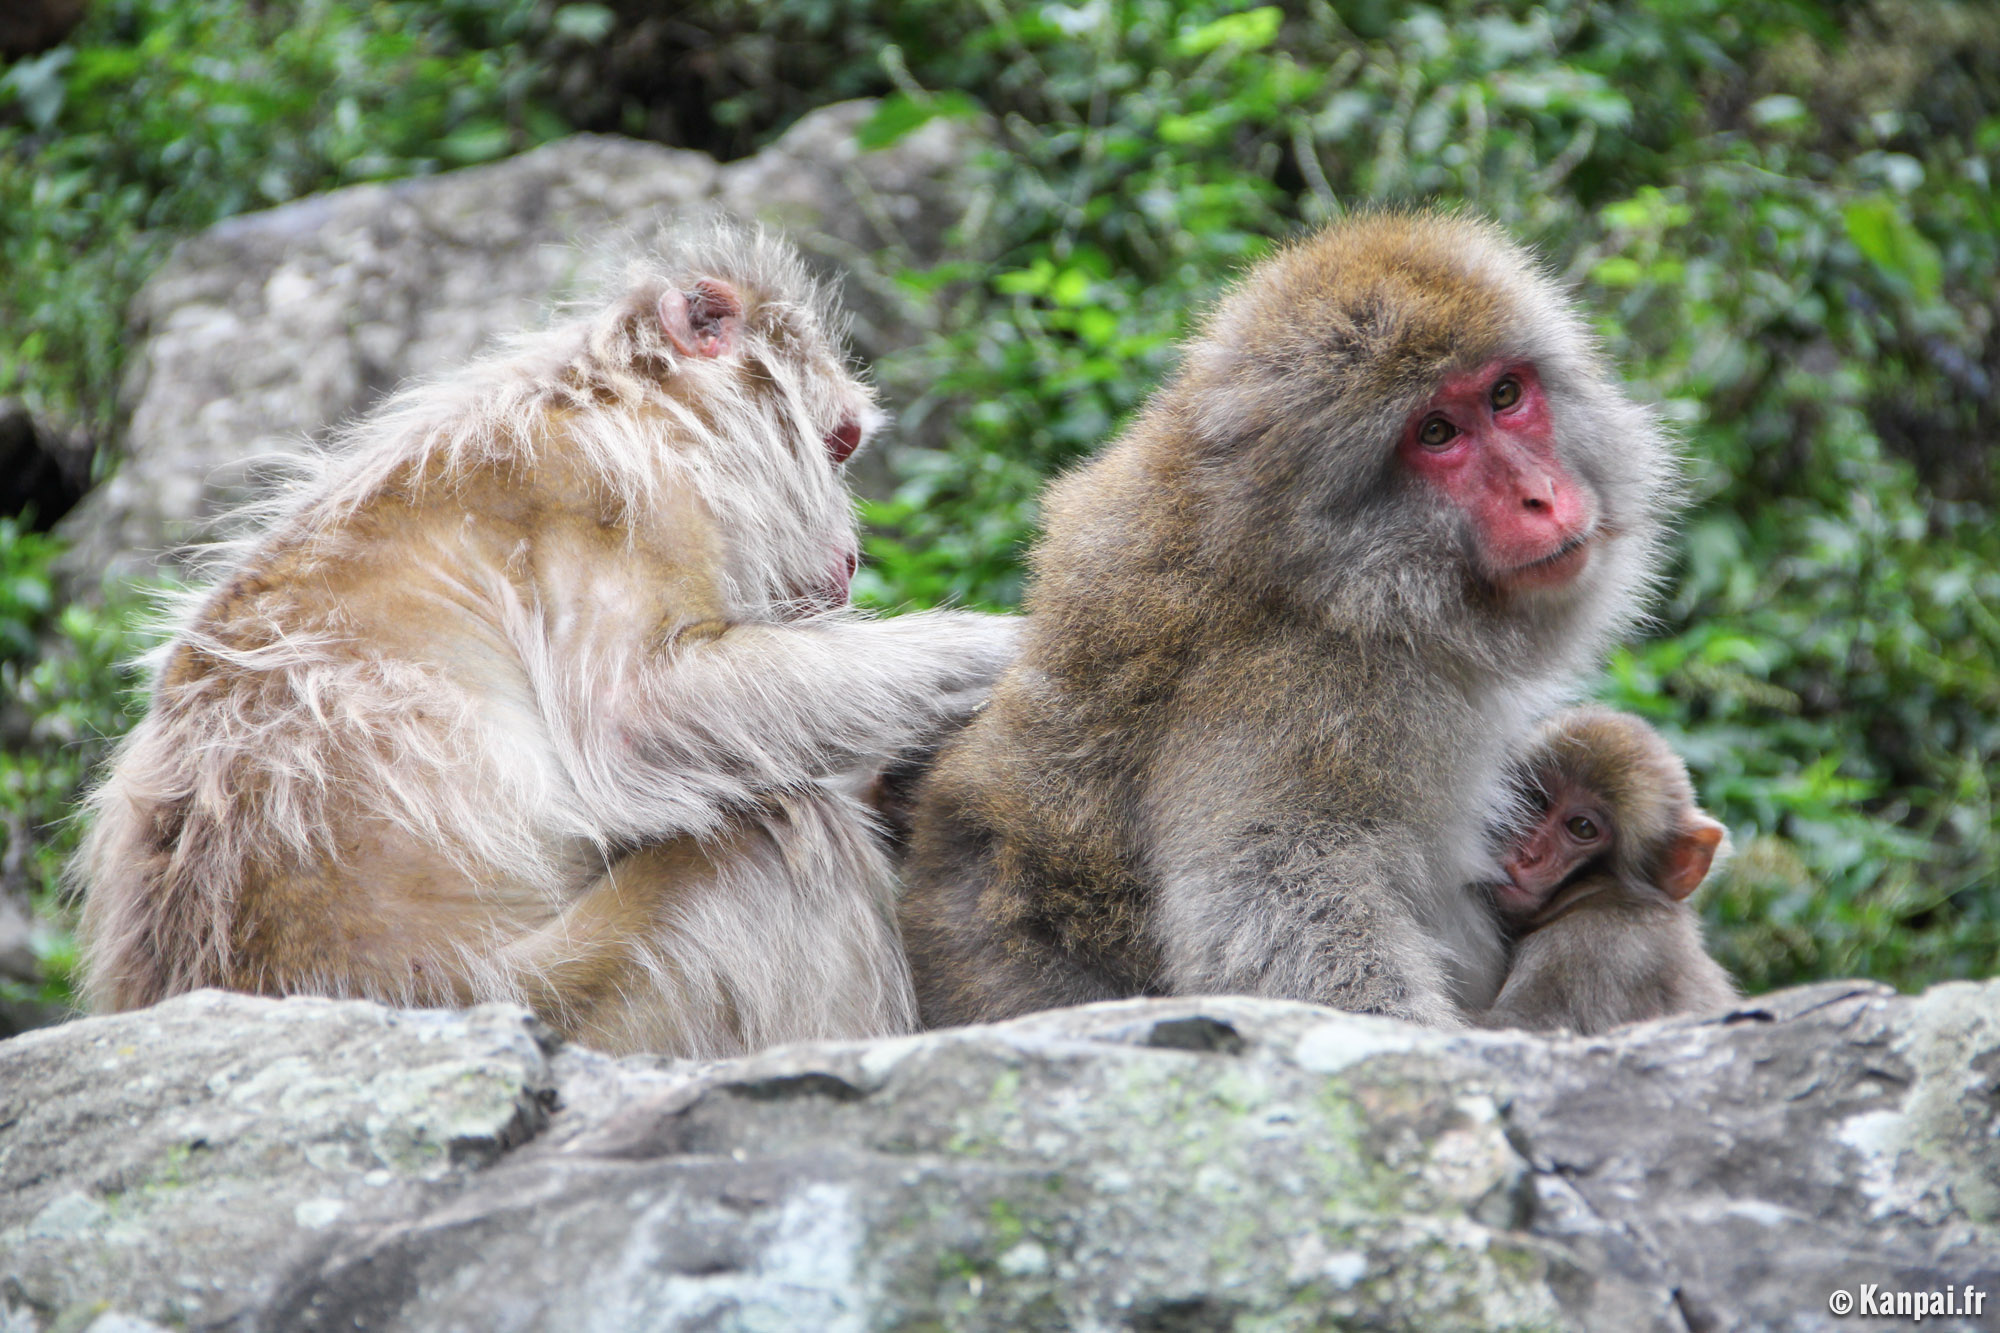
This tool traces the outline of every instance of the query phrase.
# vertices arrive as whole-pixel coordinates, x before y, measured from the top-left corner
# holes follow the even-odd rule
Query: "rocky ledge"
[[[128,1333],[159,1327],[247,1330],[868,1330],[1737,1329],[1909,1327],[1866,1314],[1893,1292],[1922,1296],[1928,1329],[1991,1327],[1968,1293],[2000,1303],[2000,983],[1944,985],[1916,998],[1853,982],[1767,995],[1721,1020],[1648,1025],[1592,1040],[1424,1030],[1300,1005],[1233,998],[1117,1003],[914,1037],[791,1047],[724,1063],[617,1060],[556,1043],[523,1010],[491,1006],[460,1013],[200,993],[136,1014],[79,1021],[0,1043],[0,1331]]]

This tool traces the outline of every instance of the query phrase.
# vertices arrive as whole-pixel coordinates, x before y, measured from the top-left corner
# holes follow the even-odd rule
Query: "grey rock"
[[[619,1060],[549,1042],[522,1010],[409,1013],[358,1003],[195,995],[134,1015],[86,1020],[0,1045],[0,1329],[47,1333],[99,1315],[240,1330],[603,1330],[1816,1329],[1892,1326],[1829,1313],[1832,1292],[1975,1290],[2000,1300],[2000,983],[1944,985],[1916,998],[1855,982],[1765,996],[1722,1020],[1644,1025],[1594,1040],[1432,1031],[1300,1005],[1235,998],[1119,1002],[923,1036],[789,1047],[726,1063]],[[1989,1319],[1933,1313],[1924,1328],[1988,1328]]]
[[[901,297],[884,273],[901,256],[936,255],[970,198],[978,128],[940,120],[875,153],[857,149],[852,131],[874,108],[865,101],[815,111],[758,156],[725,167],[698,153],[610,137],[579,135],[506,161],[420,180],[352,187],[226,222],[184,243],[142,290],[131,313],[136,343],[120,397],[123,463],[62,525],[73,546],[62,567],[74,591],[89,591],[103,574],[144,574],[174,547],[211,536],[214,519],[255,493],[261,467],[364,411],[401,382],[449,368],[584,287],[609,257],[674,217],[722,210],[784,229],[843,291],[856,315],[855,348],[869,360],[919,337],[921,309]]]
[[[80,1328],[83,1314],[101,1309],[178,1326],[213,1323],[256,1311],[278,1288],[273,1255],[303,1248],[343,1218],[394,1218],[409,1210],[399,1187],[461,1180],[541,1129],[554,1096],[543,1034],[518,1008],[414,1013],[320,999],[275,1003],[204,991],[134,1015],[84,1020],[15,1037],[0,1050],[0,1328]]]

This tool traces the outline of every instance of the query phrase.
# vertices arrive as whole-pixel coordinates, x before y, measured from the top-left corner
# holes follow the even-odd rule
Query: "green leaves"
[[[64,72],[74,60],[75,52],[65,47],[58,47],[39,56],[16,60],[0,78],[0,99],[11,100],[35,130],[46,131],[53,125],[60,114],[68,93]]]
[[[1182,29],[1175,38],[1174,48],[1181,56],[1202,56],[1226,46],[1245,51],[1259,50],[1270,45],[1277,37],[1282,21],[1282,12],[1277,6],[1263,6]]]
[[[586,3],[573,3],[558,6],[552,14],[552,29],[558,36],[586,45],[598,45],[610,36],[617,23],[616,14],[608,6]]]
[[[959,92],[945,92],[918,98],[899,91],[883,99],[875,113],[856,130],[856,142],[864,150],[872,151],[888,147],[935,118],[976,119],[981,113],[980,105],[972,98]]]
[[[1886,277],[1924,302],[1936,302],[1942,293],[1943,265],[1938,249],[1914,227],[1897,202],[1889,196],[1878,194],[1852,200],[1841,211],[1847,236],[1866,259]]]

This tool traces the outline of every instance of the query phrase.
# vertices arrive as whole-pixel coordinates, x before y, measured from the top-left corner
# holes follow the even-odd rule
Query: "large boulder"
[[[1924,1293],[1928,1328],[1990,1327],[1962,1311],[2000,1285],[2000,983],[1945,985],[1913,999],[1860,982],[1769,995],[1718,1021],[1654,1024],[1591,1040],[1432,1031],[1295,1004],[1237,999],[1133,1001],[924,1036],[786,1048],[726,1063],[624,1061],[557,1045],[519,1009],[404,1013],[364,1003],[194,995],[133,1015],[85,1020],[0,1043],[0,1329],[463,1330],[659,1330],[1800,1329],[1892,1326],[1876,1318],[1836,1318],[1840,1291],[1866,1313],[1891,1293]]]
[[[604,261],[679,215],[719,211],[783,230],[842,291],[856,317],[855,350],[870,360],[918,338],[921,313],[898,296],[882,265],[937,257],[967,204],[980,130],[963,122],[935,119],[884,150],[862,151],[853,133],[875,104],[853,101],[815,111],[758,156],[724,166],[699,153],[610,137],[579,135],[499,163],[417,180],[352,187],[225,222],[183,243],[141,291],[131,311],[134,345],[121,397],[123,463],[62,526],[73,547],[63,566],[72,583],[89,587],[103,574],[143,574],[171,549],[207,536],[213,519],[254,493],[260,465],[364,411],[399,383],[462,363],[490,339],[519,329],[592,279]]]

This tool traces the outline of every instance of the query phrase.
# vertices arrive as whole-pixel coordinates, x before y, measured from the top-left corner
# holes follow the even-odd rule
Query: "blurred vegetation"
[[[863,137],[882,145],[935,116],[979,117],[996,136],[980,231],[960,251],[999,258],[902,273],[936,333],[877,369],[905,422],[944,423],[942,448],[905,452],[894,497],[870,507],[872,564],[858,590],[877,604],[1015,605],[1040,482],[1109,436],[1171,364],[1174,340],[1229,275],[1281,238],[1365,202],[1459,203],[1499,219],[1579,286],[1617,360],[1686,436],[1698,500],[1656,634],[1613,660],[1602,693],[1658,722],[1689,757],[1707,802],[1735,829],[1739,858],[1707,903],[1718,953],[1753,989],[1847,973],[1909,985],[1994,971],[2000,826],[1992,786],[2000,751],[2000,526],[1995,523],[2000,346],[1993,275],[2000,270],[2000,8],[1973,0],[1545,0],[1544,4],[1306,0],[1277,7],[1153,0],[1004,5],[1000,0],[622,0],[606,5],[105,0],[70,45],[6,70],[0,87],[0,388],[105,433],[112,422],[122,306],[167,239],[219,217],[345,181],[420,172],[517,150],[572,125],[654,135],[728,155],[752,150],[813,106],[862,93],[887,99]],[[63,632],[63,689],[24,701],[36,724],[62,697],[84,736],[116,732],[125,713],[102,650],[124,622],[115,609]],[[37,740],[0,759],[12,840],[67,801],[75,766],[20,780],[55,752]],[[0,620],[43,638],[62,612],[27,592]],[[46,569],[38,536],[1,534],[0,570]],[[20,655],[8,682],[49,668]]]

